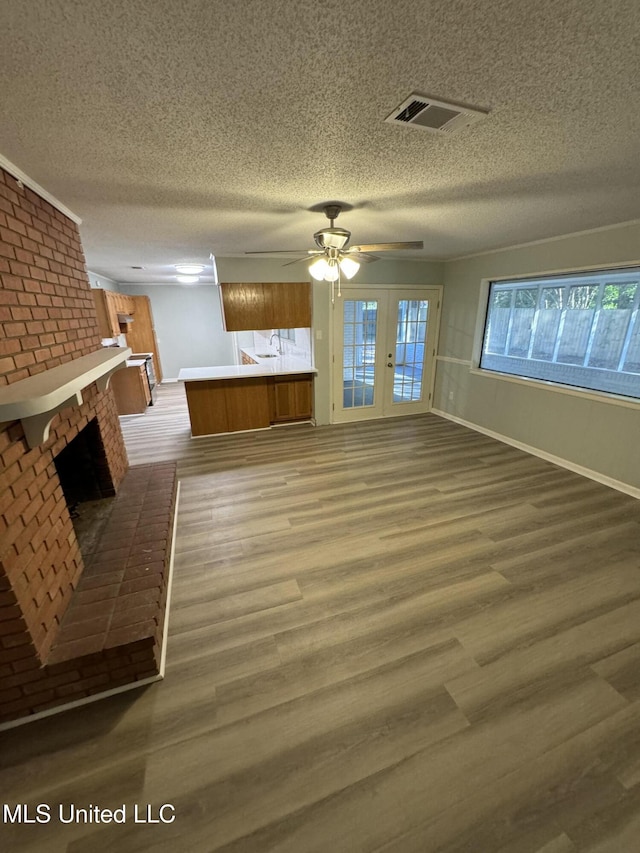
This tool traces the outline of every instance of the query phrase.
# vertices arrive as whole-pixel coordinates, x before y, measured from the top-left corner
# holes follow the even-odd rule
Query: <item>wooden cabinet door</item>
[[[118,300],[119,294],[109,291],[103,291],[106,301],[106,305],[110,329],[110,336],[115,337],[121,333],[120,326],[117,315],[119,311],[118,304],[119,304]]]
[[[224,322],[226,331],[236,331],[272,328],[266,306],[263,285],[258,283],[221,283],[221,288]]]
[[[193,436],[206,435],[229,431],[225,395],[224,381],[199,381],[185,382],[185,387],[192,433]]]
[[[109,315],[105,291],[98,289],[92,289],[92,293],[97,315],[100,334],[102,338],[109,338],[114,336]]]
[[[295,403],[294,396],[292,389],[292,384],[289,380],[274,379],[273,386],[273,396],[272,400],[273,410],[271,414],[272,422],[276,423],[294,420]]]
[[[263,285],[269,313],[270,324],[267,328],[311,328],[310,289],[309,282],[282,282],[280,283],[271,283]]]
[[[150,397],[144,367],[125,367],[115,372],[111,378],[110,382],[116,402],[116,407],[119,415],[138,414],[145,411],[149,403]]]
[[[150,300],[148,296],[130,296],[130,312],[135,322],[128,324],[126,333],[127,343],[134,353],[144,353],[149,352],[153,353],[153,363],[156,380],[159,384],[162,379],[162,374],[157,343],[153,321]]]
[[[228,429],[233,431],[266,428],[270,425],[267,385],[266,379],[262,377],[249,378],[244,378],[225,380],[223,383],[225,387],[225,396],[228,424]]]
[[[229,331],[252,330],[262,330],[276,328],[309,328],[311,324],[310,287],[309,282],[282,282],[278,283],[221,283],[221,291],[225,329]]]
[[[273,383],[273,394],[271,400],[272,409],[271,418],[273,423],[282,423],[300,420],[309,420],[312,415],[312,380],[310,376],[303,375],[290,377],[274,378]]]
[[[313,382],[311,376],[303,376],[297,378],[292,382],[294,398],[294,410],[296,419],[308,419],[312,418],[313,406],[312,392]]]
[[[135,308],[134,297],[126,294],[107,291],[107,298],[110,305],[110,309],[115,317],[115,321],[118,322],[117,317],[118,314],[133,315]]]

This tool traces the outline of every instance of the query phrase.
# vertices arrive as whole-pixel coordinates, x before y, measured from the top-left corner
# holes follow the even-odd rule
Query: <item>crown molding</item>
[[[16,180],[36,193],[77,224],[81,225],[82,219],[74,213],[51,194],[12,163],[0,153],[0,167],[12,175]]]

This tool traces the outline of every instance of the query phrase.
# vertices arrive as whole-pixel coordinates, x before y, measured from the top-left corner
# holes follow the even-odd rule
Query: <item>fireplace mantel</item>
[[[131,348],[103,348],[66,363],[0,388],[0,423],[21,420],[29,448],[33,448],[47,440],[51,423],[56,413],[70,405],[79,405],[83,402],[82,391],[95,381],[102,392],[107,389],[111,375],[123,366],[132,353]]]

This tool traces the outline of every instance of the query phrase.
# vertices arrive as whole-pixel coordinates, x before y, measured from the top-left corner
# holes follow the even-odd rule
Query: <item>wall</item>
[[[87,274],[91,288],[107,290],[119,292],[119,287],[116,282],[104,276],[96,274],[87,270]]]
[[[99,392],[94,383],[85,390],[83,405],[67,407],[53,418],[49,439],[37,448],[28,448],[20,422],[0,423],[0,718],[32,712],[60,702],[70,681],[82,682],[82,676],[73,667],[51,674],[43,667],[84,565],[54,464],[54,457],[95,416],[97,420],[114,489],[118,487],[128,463],[112,392]],[[77,226],[56,208],[0,169],[0,393],[2,388],[99,349],[100,337]]]
[[[640,464],[634,462],[629,450],[637,445],[640,417],[640,409],[546,389],[538,385],[520,384],[470,371],[481,291],[482,279],[638,263],[640,259],[640,222],[609,228],[450,262],[445,267],[444,294],[434,408],[588,470],[636,488],[640,488]]]
[[[181,368],[235,364],[233,333],[224,332],[218,288],[213,285],[167,285],[163,284],[131,285],[122,283],[118,286],[121,292],[133,295],[147,295],[150,299],[163,373],[163,381],[171,381],[176,379]]]

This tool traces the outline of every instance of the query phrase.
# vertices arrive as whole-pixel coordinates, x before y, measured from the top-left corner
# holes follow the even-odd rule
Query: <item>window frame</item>
[[[553,379],[531,377],[515,373],[508,373],[485,367],[481,364],[488,324],[492,284],[534,285],[540,289],[544,286],[567,285],[569,280],[609,274],[616,275],[626,272],[632,273],[636,272],[640,282],[640,262],[603,265],[566,270],[557,270],[520,275],[496,276],[481,279],[480,293],[470,368],[470,373],[474,375],[543,389],[559,393],[637,409],[640,409],[640,398],[578,385],[569,385]],[[583,280],[575,284],[588,283]],[[634,299],[638,302],[638,293]]]

